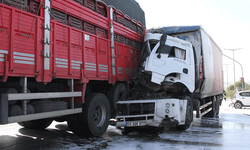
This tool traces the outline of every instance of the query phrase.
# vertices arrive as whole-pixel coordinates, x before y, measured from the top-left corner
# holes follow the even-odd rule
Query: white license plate
[[[146,124],[146,122],[126,122],[126,127],[130,127],[141,126],[145,126]]]

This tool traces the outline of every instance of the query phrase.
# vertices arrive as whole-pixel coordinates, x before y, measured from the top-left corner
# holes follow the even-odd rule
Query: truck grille
[[[150,114],[154,114],[155,107],[155,103],[141,103],[143,104],[138,103],[135,103],[131,104],[118,104],[118,116],[131,115],[141,115]]]

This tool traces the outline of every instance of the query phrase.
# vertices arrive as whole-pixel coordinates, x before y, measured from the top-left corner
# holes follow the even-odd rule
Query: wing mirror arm
[[[160,60],[161,56],[161,51],[164,46],[167,39],[167,35],[165,32],[161,37],[160,41],[159,54],[158,53],[157,58],[159,58]]]

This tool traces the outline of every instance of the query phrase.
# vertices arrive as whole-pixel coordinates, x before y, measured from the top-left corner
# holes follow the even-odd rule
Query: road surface
[[[118,129],[113,126],[109,126],[108,130],[102,137],[98,138],[93,137],[89,138],[82,138],[75,135],[68,129],[66,122],[61,123],[55,122],[44,131],[40,131],[22,128],[18,124],[0,125],[0,150],[14,149],[21,150],[26,149],[33,150],[31,149],[42,150],[59,150],[57,149],[66,150],[80,150],[84,149],[91,150],[99,150],[103,149],[110,150],[146,150],[191,149],[223,149],[227,150],[244,149],[249,149],[250,125],[250,108],[245,108],[237,110],[228,106],[228,102],[223,101],[220,114],[218,118],[213,118],[195,119],[192,127],[190,130],[182,132],[178,131],[174,128],[160,132],[153,132],[149,130],[142,129],[138,131],[124,132],[124,129]]]

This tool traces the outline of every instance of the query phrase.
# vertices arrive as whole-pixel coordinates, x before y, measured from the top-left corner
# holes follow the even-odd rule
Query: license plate
[[[146,122],[126,122],[126,127],[130,127],[141,126],[145,126],[146,124]]]

